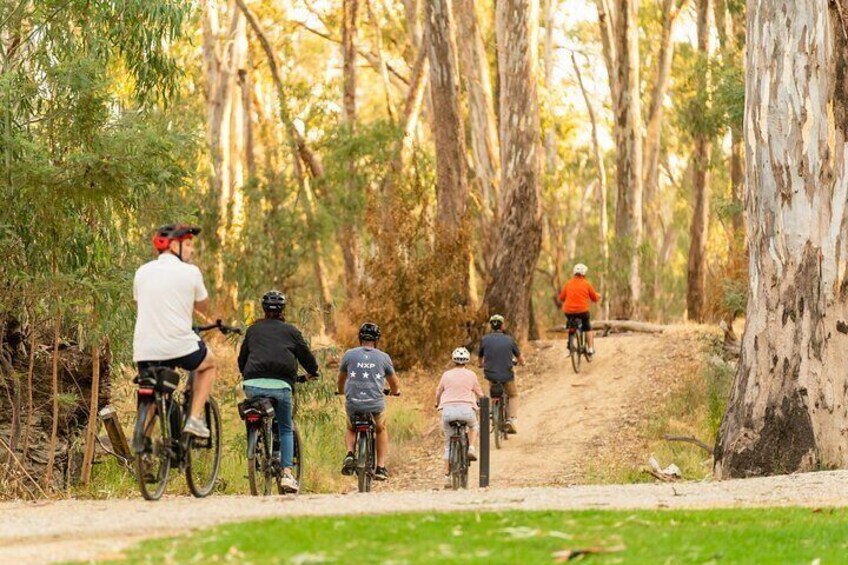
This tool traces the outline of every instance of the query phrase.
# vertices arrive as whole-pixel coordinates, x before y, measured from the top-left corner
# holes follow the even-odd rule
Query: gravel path
[[[626,509],[695,509],[721,507],[785,506],[848,506],[848,470],[778,477],[718,482],[595,486],[509,488],[498,490],[388,492],[365,495],[313,495],[290,498],[214,497],[202,500],[180,497],[167,497],[156,504],[137,500],[85,501],[61,501],[46,503],[0,503],[0,563],[42,563],[73,559],[85,560],[118,556],[121,550],[143,538],[175,534],[174,525],[190,523],[197,527],[206,527],[232,521],[280,516],[328,515],[422,511]]]

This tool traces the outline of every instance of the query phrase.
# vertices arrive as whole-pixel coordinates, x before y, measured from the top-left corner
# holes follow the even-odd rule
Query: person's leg
[[[280,441],[281,457],[281,463],[284,470],[291,471],[293,466],[294,444],[294,438],[292,416],[292,391],[289,389],[281,389],[274,392],[273,398],[276,400],[276,416]]]
[[[590,315],[589,313],[586,313],[584,317],[583,323],[585,330],[587,338],[587,346],[590,354],[594,354],[594,333],[592,329]]]
[[[217,369],[215,359],[212,350],[207,348],[205,356],[203,360],[195,370],[196,372],[193,385],[191,412],[191,416],[201,421],[205,404],[210,395],[215,381],[217,377]]]
[[[506,395],[509,399],[508,406],[508,417],[511,421],[517,419],[518,397],[518,393],[516,383],[514,379],[504,384],[504,390]]]
[[[376,429],[376,441],[377,463],[377,467],[381,467],[385,468],[386,459],[388,454],[389,442],[389,438],[385,416],[384,414],[375,414],[374,416]]]

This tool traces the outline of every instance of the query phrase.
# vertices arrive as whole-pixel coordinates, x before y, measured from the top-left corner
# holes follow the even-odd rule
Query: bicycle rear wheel
[[[221,423],[219,410],[217,404],[213,398],[209,398],[204,409],[204,420],[210,431],[210,437],[205,439],[193,437],[189,437],[187,441],[187,452],[186,479],[190,490],[195,497],[201,498],[207,496],[214,490],[220,468],[221,452]]]
[[[135,471],[141,494],[147,500],[153,501],[160,499],[166,487],[170,465],[170,455],[162,424],[163,420],[155,403],[151,401],[140,403],[138,411],[137,420],[134,428],[133,443],[135,451]]]
[[[468,451],[468,435],[464,432],[459,443],[460,443],[460,487],[464,489],[468,489],[468,472],[469,468]]]
[[[494,404],[492,412],[492,429],[494,436],[496,450],[501,448],[501,431],[503,424],[502,420],[501,405],[503,401],[502,399],[498,399]]]
[[[458,490],[460,486],[461,465],[460,456],[460,447],[456,437],[451,437],[449,448],[449,469],[451,481],[451,488],[454,490]]]
[[[356,466],[356,471],[358,479],[358,488],[359,492],[371,492],[372,472],[371,465],[370,447],[367,434],[362,433],[358,435],[357,443]]]
[[[255,496],[267,496],[271,494],[274,481],[272,470],[271,454],[264,427],[252,426],[248,428],[247,451],[248,478],[251,494]]]
[[[572,343],[572,347],[570,349],[570,355],[573,368],[575,373],[580,373],[581,358],[584,350],[582,332],[577,331],[576,338]]]

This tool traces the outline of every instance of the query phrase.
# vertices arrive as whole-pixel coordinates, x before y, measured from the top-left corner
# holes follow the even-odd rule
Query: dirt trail
[[[501,451],[492,446],[491,487],[565,485],[587,482],[586,472],[605,450],[615,450],[617,456],[635,465],[646,463],[646,456],[634,446],[637,424],[667,392],[678,371],[695,370],[702,356],[701,333],[689,328],[679,328],[662,335],[628,334],[599,339],[596,343],[597,356],[591,364],[584,363],[579,374],[574,373],[569,360],[565,340],[539,342],[527,366],[517,370],[519,394],[518,434],[510,437]],[[442,441],[440,429],[434,431],[415,452],[410,464],[401,470],[399,489],[440,488],[441,464],[439,447]],[[473,482],[477,484],[477,469],[475,464]]]
[[[561,488],[585,480],[585,470],[605,450],[614,449],[617,457],[639,461],[645,454],[629,447],[638,422],[678,372],[697,364],[702,355],[697,332],[683,329],[661,336],[629,335],[597,340],[598,358],[579,375],[572,373],[563,339],[538,343],[527,367],[520,370],[519,434],[510,438],[503,449],[492,454],[491,488],[483,491],[474,488],[465,493],[433,492],[441,489],[441,438],[438,430],[409,450],[408,466],[399,469],[391,482],[372,495],[328,495],[262,499],[218,496],[203,500],[171,497],[154,504],[138,500],[66,501],[37,504],[0,503],[0,563],[104,558],[144,538],[177,533],[174,524],[188,524],[203,527],[234,520],[283,515],[331,514],[476,509],[507,509],[637,508],[723,506],[739,504],[848,504],[848,494],[841,499],[832,498],[833,487],[817,486],[840,480],[834,473],[821,480],[785,478],[781,482],[741,483],[666,485],[643,485]],[[802,497],[796,483],[801,479],[814,484]]]

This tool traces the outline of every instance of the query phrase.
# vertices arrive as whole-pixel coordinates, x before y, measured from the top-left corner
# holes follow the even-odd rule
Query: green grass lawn
[[[845,509],[820,511],[797,508],[685,511],[482,512],[475,513],[417,514],[276,519],[228,525],[178,538],[146,542],[126,553],[129,563],[313,563],[565,563],[568,550],[591,550],[582,560],[597,563],[812,563],[819,558],[822,564],[848,562],[848,514]]]

